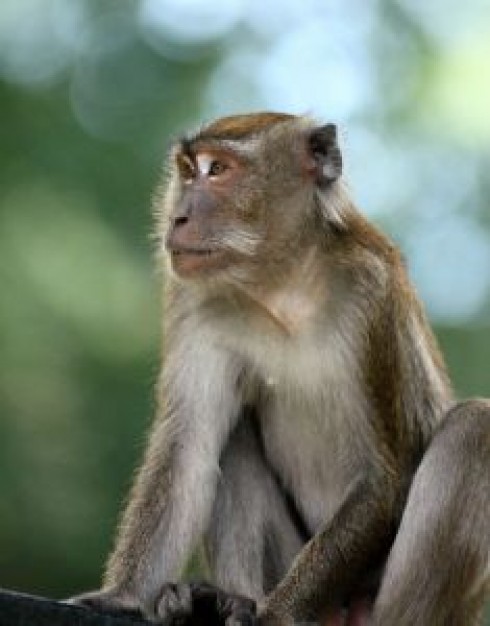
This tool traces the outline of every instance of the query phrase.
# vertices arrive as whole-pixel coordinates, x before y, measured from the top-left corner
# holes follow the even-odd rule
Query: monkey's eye
[[[218,160],[214,160],[209,164],[208,176],[212,177],[213,176],[218,176],[223,173],[227,169],[226,165],[222,162]]]
[[[197,155],[196,160],[197,165],[200,175],[205,177],[214,178],[223,174],[228,168],[228,166],[224,160],[217,158],[213,155],[204,152]]]

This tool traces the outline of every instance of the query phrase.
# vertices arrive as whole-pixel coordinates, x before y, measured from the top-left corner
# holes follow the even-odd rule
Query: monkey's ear
[[[337,127],[331,123],[313,129],[309,132],[307,145],[309,156],[309,163],[308,168],[313,175],[316,182],[320,187],[324,187],[339,178],[342,172],[342,157],[340,149],[337,142]]]

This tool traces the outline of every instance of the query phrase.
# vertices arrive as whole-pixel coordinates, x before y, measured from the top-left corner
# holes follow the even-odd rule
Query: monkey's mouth
[[[223,264],[223,259],[225,255],[224,250],[217,248],[183,248],[179,247],[170,249],[172,267],[175,272],[180,275],[187,275],[205,271],[219,269]]]
[[[170,251],[173,256],[189,255],[204,256],[209,256],[220,251],[213,249],[175,249]]]

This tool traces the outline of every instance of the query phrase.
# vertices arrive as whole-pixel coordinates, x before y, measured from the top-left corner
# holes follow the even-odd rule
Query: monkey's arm
[[[239,364],[207,338],[185,327],[174,330],[166,350],[166,357],[159,394],[159,408],[143,464],[137,475],[121,524],[114,551],[109,560],[103,588],[98,597],[84,598],[89,602],[110,605],[141,608],[148,617],[157,616],[164,607],[158,607],[163,584],[178,577],[197,541],[207,525],[214,500],[220,452],[238,413],[239,405],[237,386]]]
[[[341,604],[345,595],[349,594],[367,567],[381,557],[387,550],[393,538],[392,514],[394,498],[390,496],[393,489],[386,484],[384,489],[379,482],[370,484],[366,481],[359,481],[351,489],[337,512],[309,542],[298,555],[287,575],[265,600],[260,610],[261,624],[286,626],[297,621],[317,620],[323,609]]]

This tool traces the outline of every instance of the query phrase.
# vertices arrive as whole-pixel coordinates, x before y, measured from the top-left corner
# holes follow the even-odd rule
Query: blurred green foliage
[[[225,112],[270,107],[330,116],[347,129],[346,148],[350,183],[367,212],[400,242],[433,319],[460,395],[490,395],[490,213],[489,208],[490,13],[487,3],[471,0],[466,3],[381,0],[377,3],[298,1],[260,3],[235,0],[215,6],[202,0],[86,0],[3,0],[0,9],[0,483],[0,585],[53,596],[63,596],[97,585],[122,501],[144,444],[144,434],[153,409],[152,389],[159,360],[159,278],[153,270],[150,202],[169,140],[191,124]]]

